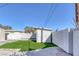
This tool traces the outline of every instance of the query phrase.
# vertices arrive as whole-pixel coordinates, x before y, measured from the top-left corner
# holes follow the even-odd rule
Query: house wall
[[[4,29],[1,29],[0,27],[0,41],[5,41],[6,37],[5,39],[5,33]]]
[[[72,32],[74,31],[68,29],[64,29],[66,30],[63,30],[56,32],[53,33],[53,38],[52,42],[61,48],[65,51],[72,54],[73,52],[73,42],[72,44],[73,38],[72,40],[73,36]],[[72,35],[71,36],[71,34],[72,34]]]
[[[79,3],[76,3],[75,5],[76,15],[76,19],[77,25],[79,28]]]

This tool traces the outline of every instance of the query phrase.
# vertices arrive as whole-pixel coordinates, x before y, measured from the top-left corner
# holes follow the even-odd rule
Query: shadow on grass
[[[34,42],[36,42],[36,40],[31,40]]]
[[[35,50],[36,49],[29,48],[29,51]]]
[[[56,45],[52,43],[43,43],[46,45],[40,49],[42,49],[52,47],[56,47]],[[28,51],[37,50],[35,49],[29,48]]]
[[[46,45],[42,48],[54,47],[57,46],[55,44],[51,43],[43,43]]]

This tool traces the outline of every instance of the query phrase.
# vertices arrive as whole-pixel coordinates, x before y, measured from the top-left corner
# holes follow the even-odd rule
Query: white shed
[[[40,28],[37,28],[36,33],[36,41],[39,42],[43,42],[46,43],[44,42],[51,43],[52,43],[52,30]]]

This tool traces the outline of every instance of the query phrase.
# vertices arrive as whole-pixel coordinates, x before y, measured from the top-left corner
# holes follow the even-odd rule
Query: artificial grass
[[[17,40],[19,41],[11,42],[7,43],[0,46],[0,48],[4,48],[15,49],[20,49],[20,51],[29,51],[37,49],[45,48],[49,47],[53,47],[57,45],[55,45],[50,43],[38,43],[31,40]]]

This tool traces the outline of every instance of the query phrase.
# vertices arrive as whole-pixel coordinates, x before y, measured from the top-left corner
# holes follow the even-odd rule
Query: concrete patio
[[[40,49],[42,50],[31,51],[27,52],[26,55],[31,56],[72,56],[61,49],[62,48],[56,47],[49,47],[51,48]]]
[[[2,49],[4,50],[0,49],[0,56],[73,56],[69,54],[62,50],[61,48],[57,47],[49,47],[51,48],[40,49],[32,51],[27,52],[29,51],[24,52],[20,52],[16,49],[17,50],[12,50],[4,49],[6,50]]]

